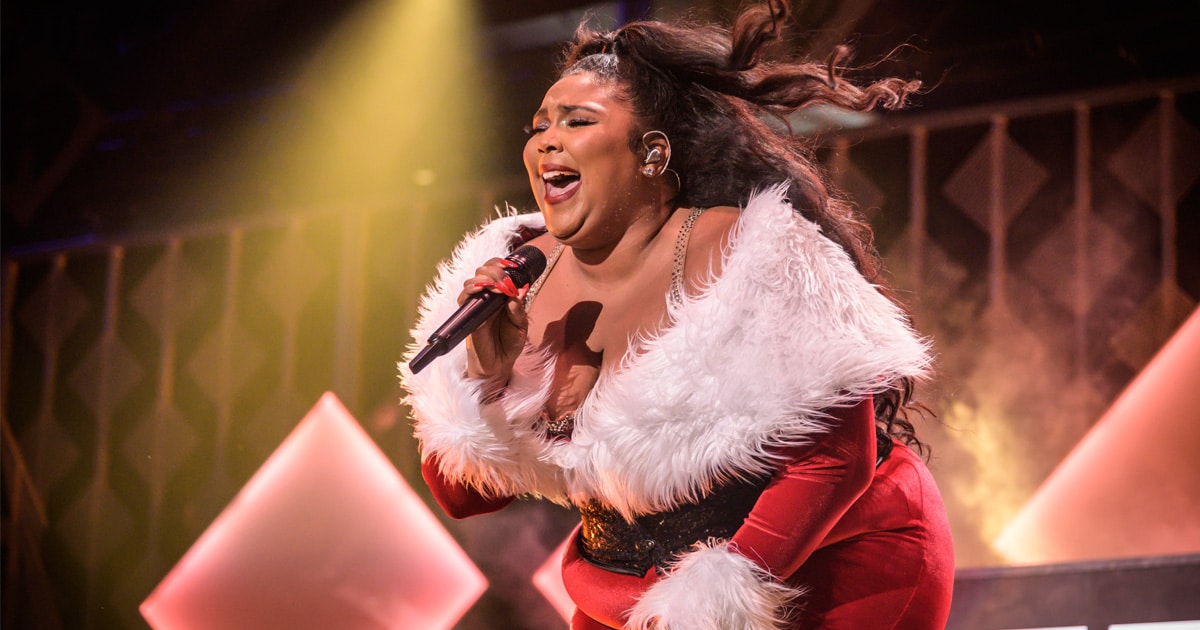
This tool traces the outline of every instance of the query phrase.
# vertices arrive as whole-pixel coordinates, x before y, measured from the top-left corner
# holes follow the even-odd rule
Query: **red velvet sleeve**
[[[469,486],[447,480],[440,471],[440,465],[436,455],[431,455],[422,462],[422,474],[436,501],[450,517],[457,519],[498,511],[514,501],[514,497],[507,496],[494,498],[488,498]]]
[[[849,508],[868,487],[874,475],[876,452],[873,403],[869,397],[854,406],[828,410],[835,420],[828,432],[815,436],[815,443],[785,450],[787,462],[764,491],[743,525],[733,537],[731,546],[743,555],[757,562],[775,576],[784,580],[800,567]]]

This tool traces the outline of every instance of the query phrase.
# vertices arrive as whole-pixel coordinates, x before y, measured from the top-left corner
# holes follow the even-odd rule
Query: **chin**
[[[543,209],[542,213],[546,226],[548,232],[560,240],[566,240],[578,233],[581,225],[568,223],[561,220],[555,220],[553,215],[558,213],[552,208],[548,209]]]
[[[558,229],[548,228],[548,232],[558,240],[570,246],[570,239],[576,234],[578,230],[563,231]]]

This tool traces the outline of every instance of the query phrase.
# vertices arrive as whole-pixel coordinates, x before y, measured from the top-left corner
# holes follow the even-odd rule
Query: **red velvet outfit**
[[[853,407],[836,410],[840,428],[812,446],[792,448],[788,464],[776,475],[732,541],[738,552],[757,561],[772,573],[806,589],[803,604],[791,626],[797,628],[925,630],[943,628],[949,611],[954,567],[951,535],[938,490],[923,462],[909,449],[898,442],[882,465],[874,467],[875,439],[870,400]],[[563,562],[563,579],[578,609],[570,627],[574,630],[619,628],[638,597],[659,577],[654,568],[641,578],[610,572],[587,563],[570,544]],[[460,484],[449,482],[440,474],[436,457],[424,461],[423,474],[441,508],[456,519],[491,512],[507,506],[513,498],[489,499]]]
[[[728,540],[702,540],[639,576],[609,571],[584,559],[571,545],[562,565],[564,581],[578,608],[572,628],[627,627],[678,630],[812,628],[942,628],[948,613],[953,572],[951,535],[937,488],[924,464],[906,447],[898,444],[878,467],[871,397],[902,378],[921,377],[928,361],[927,344],[910,330],[902,313],[859,275],[847,255],[786,203],[781,187],[754,197],[744,209],[718,278],[712,278],[701,292],[670,308],[670,324],[599,381],[578,410],[570,441],[547,440],[537,429],[554,363],[531,348],[519,360],[501,399],[481,399],[482,384],[465,378],[465,349],[459,346],[415,376],[400,366],[423,455],[423,473],[441,506],[455,518],[502,509],[517,496],[532,495],[567,505],[597,505],[628,520],[673,512],[705,501],[729,479],[771,478]],[[424,300],[413,338],[424,339],[457,308],[455,296],[478,262],[508,252],[521,226],[540,227],[538,214],[501,217],[463,241]]]

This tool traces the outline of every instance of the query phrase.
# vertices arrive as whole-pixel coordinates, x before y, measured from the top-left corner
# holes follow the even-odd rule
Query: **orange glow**
[[[1196,459],[1200,449],[1200,408],[1194,401],[1200,381],[1200,310],[1195,311],[1061,464],[996,540],[996,548],[1015,563],[1051,563],[1106,558],[1179,554],[1200,552],[1200,469]]]

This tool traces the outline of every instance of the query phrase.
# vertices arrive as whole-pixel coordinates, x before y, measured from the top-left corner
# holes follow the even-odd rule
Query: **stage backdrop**
[[[195,218],[182,228],[4,253],[3,374],[6,594],[5,627],[144,628],[136,608],[324,393],[333,390],[413,487],[424,493],[406,410],[399,405],[395,374],[420,292],[456,238],[507,200],[529,209],[522,183],[461,180],[384,201],[209,222]],[[918,392],[937,418],[917,423],[918,433],[933,446],[932,468],[950,510],[959,567],[1003,566],[1011,562],[992,545],[1044,481],[1196,306],[1200,289],[1200,90],[1187,84],[1092,94],[967,112],[892,118],[887,126],[831,137],[822,157],[876,226],[879,244],[919,328],[936,343],[938,377]],[[524,502],[501,514],[447,526],[492,585],[459,625],[463,628],[540,628],[557,623],[558,614],[531,583],[533,574],[569,531],[575,516],[560,508]]]

